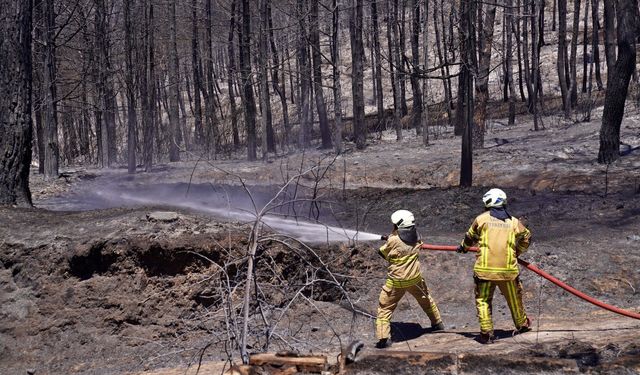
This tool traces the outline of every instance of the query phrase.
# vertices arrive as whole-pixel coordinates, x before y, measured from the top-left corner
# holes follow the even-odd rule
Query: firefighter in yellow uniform
[[[398,210],[392,214],[391,220],[394,225],[393,231],[388,237],[386,242],[379,250],[380,255],[388,262],[388,275],[379,297],[379,304],[376,322],[376,338],[378,339],[377,348],[384,348],[391,345],[390,334],[390,325],[391,317],[399,302],[406,292],[410,293],[417,301],[430,320],[433,331],[444,330],[444,325],[441,319],[440,314],[435,302],[430,295],[426,284],[422,276],[418,257],[422,242],[419,238],[415,226],[415,220],[413,214],[406,210]]]
[[[477,315],[479,320],[481,333],[479,341],[484,344],[493,342],[495,338],[493,333],[492,310],[492,300],[496,285],[505,297],[515,325],[517,333],[522,333],[530,330],[531,322],[525,312],[522,300],[523,288],[518,276],[519,272],[517,257],[527,250],[530,242],[531,234],[519,219],[511,216],[506,210],[507,197],[504,191],[497,189],[490,189],[483,197],[483,202],[487,210],[475,218],[457,251],[465,254],[469,247],[477,243],[479,250],[476,255],[476,261],[474,267],[475,292]]]

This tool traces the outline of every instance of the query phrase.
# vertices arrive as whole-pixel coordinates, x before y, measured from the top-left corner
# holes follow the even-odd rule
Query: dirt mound
[[[20,373],[29,368],[46,373],[118,373],[143,366],[158,366],[190,360],[213,339],[229,333],[228,327],[220,326],[220,319],[237,314],[236,307],[242,300],[238,288],[246,278],[248,227],[214,223],[207,218],[183,214],[174,222],[155,222],[148,219],[148,210],[112,210],[77,213],[58,213],[36,210],[3,210],[3,242],[0,246],[0,272],[2,339],[0,367],[11,373]],[[259,308],[284,310],[294,294],[300,293],[308,300],[338,302],[345,291],[355,291],[360,283],[349,280],[354,272],[361,273],[364,257],[358,256],[360,248],[325,247],[317,251],[291,245],[281,240],[266,240],[260,244],[256,257],[256,283],[262,286],[259,306],[254,304],[252,312]],[[220,358],[219,348],[215,348],[213,358]]]

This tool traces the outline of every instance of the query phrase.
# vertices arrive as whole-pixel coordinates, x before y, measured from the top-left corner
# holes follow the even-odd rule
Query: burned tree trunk
[[[601,76],[600,66],[599,39],[599,0],[592,0],[592,46],[593,50],[592,53],[595,66],[596,78],[598,89],[602,91],[603,87]],[[614,1],[612,0],[606,0],[609,1]]]
[[[43,91],[44,125],[44,176],[45,180],[57,179],[59,175],[59,150],[57,108],[57,93],[55,43],[54,36],[56,32],[54,4],[52,0],[44,0],[44,10],[43,14],[45,21],[45,41],[43,69],[44,69],[42,87]]]
[[[474,65],[475,52],[474,45],[474,37],[475,31],[473,27],[473,23],[475,12],[473,4],[473,0],[461,0],[460,7],[461,26],[460,41],[462,65],[462,76],[464,80],[461,84],[463,88],[464,94],[463,98],[465,111],[464,116],[464,131],[462,135],[461,160],[460,177],[460,186],[469,188],[472,184],[473,170],[473,144],[472,140],[473,124],[473,78],[470,70]]]
[[[259,15],[260,26],[258,51],[259,89],[260,93],[259,97],[260,101],[261,117],[261,144],[262,158],[266,160],[269,152],[267,132],[268,124],[269,99],[268,90],[268,82],[267,69],[268,59],[267,55],[268,17],[268,0],[259,0]]]
[[[567,120],[570,116],[570,101],[568,87],[566,67],[567,67],[566,27],[567,0],[558,0],[558,16],[559,20],[558,35],[558,47],[557,70],[563,105],[564,116]]]
[[[319,0],[311,0],[310,19],[310,40],[312,53],[313,67],[313,76],[316,107],[319,119],[319,126],[321,137],[321,148],[328,149],[332,147],[331,131],[329,125],[325,100],[322,85],[321,57],[320,44],[320,39],[318,13],[318,4]]]
[[[240,53],[240,67],[243,98],[242,104],[243,104],[245,122],[247,134],[247,155],[249,160],[253,161],[257,159],[256,142],[256,118],[255,120],[256,110],[251,75],[251,38],[250,34],[251,30],[250,24],[251,20],[250,4],[250,0],[242,0],[242,13]]]
[[[377,113],[378,127],[379,129],[384,123],[384,96],[382,84],[382,59],[379,32],[379,22],[377,1],[371,1],[371,13],[373,32],[372,39],[373,37],[373,49],[375,64],[375,74],[374,79],[375,85]],[[334,28],[337,28],[336,21],[334,18]],[[335,5],[334,13],[337,12],[337,5]],[[334,41],[334,43],[337,43],[337,34]],[[338,33],[335,29],[333,33]]]
[[[570,68],[570,103],[572,109],[577,105],[577,50],[579,27],[580,9],[581,0],[574,0],[574,9],[572,31],[570,60],[569,64]]]
[[[352,85],[353,107],[353,130],[357,149],[364,149],[366,146],[366,140],[367,132],[364,115],[364,107],[363,74],[364,70],[363,61],[364,57],[363,36],[363,0],[352,0],[350,30],[352,65]]]
[[[197,10],[197,0],[192,0],[191,4],[192,10],[192,62],[194,109],[194,124],[195,142],[200,145],[204,140],[204,131],[202,121],[202,113],[201,98],[200,94],[202,90],[202,78],[200,74],[199,63],[200,58],[199,55],[199,49],[198,42],[199,38]]]
[[[389,60],[393,61],[391,74],[393,75],[394,93],[395,97],[394,104],[397,104],[394,108],[394,125],[396,132],[396,139],[399,141],[403,140],[402,127],[401,119],[403,115],[401,77],[401,70],[403,69],[403,65],[400,54],[400,49],[397,14],[398,10],[398,0],[390,0],[388,8],[389,22],[389,27],[392,27],[390,43],[390,50],[392,53]]]
[[[420,65],[419,39],[420,31],[420,6],[418,0],[412,0],[410,4],[411,8],[412,26],[412,30],[410,39],[412,58],[412,66],[410,79],[412,88],[413,98],[412,121],[412,127],[416,129],[417,134],[421,134],[422,130],[421,126],[423,106],[421,89],[419,79],[418,77]]]
[[[19,0],[0,0],[0,69],[0,82],[4,82],[0,87],[0,150],[4,150],[0,154],[0,205],[8,205],[31,206],[32,202],[29,186],[29,171],[32,153],[31,149],[32,133],[31,104],[32,70],[31,44],[32,8],[32,2]]]
[[[299,115],[299,128],[298,141],[300,149],[305,149],[310,145],[311,139],[311,107],[310,100],[311,70],[308,53],[306,18],[307,14],[307,5],[306,0],[297,0],[297,6],[298,28],[297,54],[299,85],[299,96],[298,103],[299,107],[298,111]]]
[[[269,3],[268,15],[269,19],[269,36],[273,63],[272,74],[272,85],[274,90],[278,95],[281,101],[283,121],[284,130],[282,134],[282,149],[288,149],[290,140],[289,137],[290,130],[289,113],[285,89],[286,83],[284,71],[282,77],[282,86],[280,86],[280,77],[279,73],[280,65],[279,56],[275,40],[271,7]]]
[[[228,39],[228,65],[227,74],[228,94],[230,106],[230,111],[232,131],[232,136],[234,149],[238,148],[240,143],[238,127],[237,108],[235,96],[233,87],[236,74],[234,39],[236,24],[235,19],[236,0],[232,0],[231,3],[229,28]]]
[[[169,77],[169,126],[168,130],[169,146],[169,161],[174,162],[181,160],[178,147],[180,127],[179,106],[179,97],[180,93],[179,86],[179,61],[177,49],[176,29],[177,25],[176,20],[176,5],[173,1],[168,3],[170,20],[170,35],[169,58],[169,65],[168,69]]]
[[[339,0],[333,0],[332,30],[331,57],[332,61],[334,108],[334,126],[333,143],[336,154],[342,154],[342,135],[343,131],[342,116],[342,98],[341,87],[339,41],[338,37],[339,27]]]
[[[614,0],[604,0],[604,44],[607,68],[607,72],[613,72],[616,60],[616,38],[615,33],[616,3]]]
[[[206,53],[206,80],[207,94],[205,97],[205,102],[207,125],[205,134],[207,139],[207,150],[212,151],[215,156],[217,154],[218,146],[218,137],[217,120],[214,101],[216,96],[214,85],[213,47],[212,44],[212,0],[206,0],[205,7],[206,17],[205,17]]]
[[[131,8],[136,5],[134,1],[124,1],[124,8],[125,45],[125,70],[126,68],[125,76],[127,104],[127,157],[128,173],[134,174],[136,170],[137,126],[136,100],[135,89],[135,82],[133,61],[134,41],[135,39],[131,17]]]
[[[620,128],[623,117],[625,102],[627,97],[629,82],[635,67],[636,56],[635,43],[640,31],[638,4],[638,0],[620,0],[616,9],[618,57],[612,71],[608,72],[607,87],[600,134],[600,144],[598,158],[598,163],[611,163],[619,158]]]
[[[474,148],[483,148],[484,142],[485,125],[487,112],[487,105],[489,97],[488,85],[489,79],[491,55],[496,7],[494,3],[487,4],[486,13],[483,23],[483,27],[481,49],[479,59],[478,71],[476,81],[476,93],[478,104],[474,114],[473,145]]]

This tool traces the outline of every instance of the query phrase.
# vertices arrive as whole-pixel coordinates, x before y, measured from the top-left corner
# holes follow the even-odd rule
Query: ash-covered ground
[[[229,359],[240,360],[232,345],[239,339],[244,284],[251,227],[250,216],[225,215],[226,211],[250,213],[254,210],[237,177],[248,184],[257,207],[269,201],[285,180],[294,181],[273,213],[275,218],[310,217],[333,226],[379,234],[390,230],[389,215],[398,208],[413,210],[426,243],[456,245],[476,214],[482,211],[480,196],[490,187],[499,186],[508,192],[510,213],[525,218],[535,240],[524,258],[578,289],[608,303],[638,312],[640,308],[640,125],[633,115],[623,124],[622,139],[629,146],[620,161],[606,168],[595,163],[598,123],[560,124],[547,117],[547,130],[533,133],[524,122],[513,128],[491,127],[487,139],[496,145],[475,153],[474,188],[456,188],[460,141],[445,130],[425,149],[416,138],[395,143],[386,132],[365,151],[352,150],[337,159],[316,149],[303,155],[281,156],[268,162],[212,161],[214,166],[189,162],[160,166],[156,172],[127,176],[122,169],[107,171],[74,168],[53,184],[32,178],[36,209],[0,209],[0,374],[72,374],[182,373],[201,364],[208,372],[220,371]],[[563,291],[523,269],[526,309],[534,321],[534,331],[513,337],[511,319],[503,297],[496,293],[493,318],[500,338],[495,345],[482,346],[473,339],[478,331],[473,298],[472,255],[427,251],[421,256],[422,270],[447,326],[446,333],[429,333],[427,318],[408,296],[400,304],[393,318],[394,351],[428,351],[459,356],[454,365],[441,367],[440,373],[471,373],[484,363],[496,372],[563,372],[640,373],[640,322],[603,311]],[[284,235],[277,225],[266,225],[256,246],[256,279],[250,304],[249,351],[264,350],[328,354],[333,362],[341,347],[358,338],[371,348],[377,297],[385,276],[385,265],[375,252],[381,241],[330,242],[320,234],[305,246]],[[359,364],[361,373],[413,372],[386,358]],[[290,198],[315,198],[314,204],[286,205]],[[195,184],[191,195],[183,193],[192,176]],[[298,179],[291,178],[311,167],[311,171]]]

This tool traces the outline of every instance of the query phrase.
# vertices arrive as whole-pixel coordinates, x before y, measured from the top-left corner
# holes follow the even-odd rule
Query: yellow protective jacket
[[[503,221],[491,216],[489,210],[482,214],[476,217],[466,234],[462,244],[465,249],[477,243],[479,249],[474,267],[474,275],[480,279],[496,281],[505,280],[513,280],[518,276],[519,272],[517,257],[528,249],[532,233],[514,216]]]
[[[412,286],[420,282],[422,278],[418,256],[423,241],[419,241],[414,245],[409,245],[402,241],[396,231],[389,236],[387,241],[379,250],[380,254],[389,262],[386,284],[388,287],[401,288]]]

